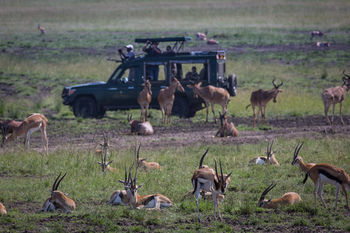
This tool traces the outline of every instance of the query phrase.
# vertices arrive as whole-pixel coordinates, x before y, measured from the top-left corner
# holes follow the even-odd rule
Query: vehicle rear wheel
[[[74,115],[77,117],[81,117],[86,118],[95,117],[97,113],[97,109],[95,100],[93,98],[89,97],[80,97],[74,102],[73,109]]]
[[[174,102],[172,110],[172,115],[176,115],[180,117],[181,118],[186,118],[190,117],[190,111],[188,102],[186,98],[181,96],[176,96]]]

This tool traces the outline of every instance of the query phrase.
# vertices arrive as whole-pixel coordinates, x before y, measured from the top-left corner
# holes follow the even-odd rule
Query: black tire
[[[73,108],[73,112],[76,117],[88,118],[95,117],[96,117],[97,113],[97,108],[96,103],[94,99],[90,97],[79,97],[74,103]]]
[[[228,91],[231,97],[232,96],[236,96],[237,92],[237,78],[235,74],[230,74],[228,78]]]
[[[190,113],[189,104],[186,98],[181,96],[175,96],[175,98],[172,110],[172,115],[176,115],[180,117],[181,118],[186,118],[190,117]]]

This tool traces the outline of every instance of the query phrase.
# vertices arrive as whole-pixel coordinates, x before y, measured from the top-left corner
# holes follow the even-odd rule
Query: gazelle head
[[[291,164],[294,165],[300,161],[303,159],[299,156],[298,157],[299,152],[303,145],[303,144],[302,142],[299,146],[299,142],[295,149],[293,159]]]
[[[42,211],[46,212],[55,210],[56,209],[55,204],[55,200],[60,199],[65,196],[62,192],[58,191],[57,190],[59,186],[60,183],[66,175],[66,172],[60,179],[61,174],[61,172],[58,177],[55,180],[53,184],[51,192],[51,196],[46,200],[43,206]]]
[[[215,181],[215,178],[214,180],[215,186],[217,189],[221,194],[225,194],[227,186],[230,182],[230,177],[232,173],[231,171],[228,175],[224,175],[222,169],[221,161],[219,161],[220,169],[220,175],[218,175],[217,167],[217,163],[215,159],[215,172],[218,182]]]
[[[151,86],[151,84],[149,80],[147,79],[146,79],[143,85],[146,89],[149,94],[152,95]]]
[[[261,195],[260,200],[259,198],[258,205],[259,207],[263,207],[271,202],[271,199],[267,200],[264,200],[266,195],[268,195],[266,194],[274,188],[277,185],[272,183],[269,187],[267,187]]]
[[[282,92],[283,91],[278,88],[280,87],[284,84],[283,83],[282,81],[281,83],[277,85],[276,83],[275,85],[275,79],[273,79],[272,83],[274,87],[274,91],[275,89],[274,93],[273,102],[275,103],[277,102],[277,98],[276,100],[278,93]]]
[[[104,173],[109,165],[114,161],[112,160],[107,162],[107,155],[109,147],[109,140],[108,135],[107,135],[104,133],[103,132],[104,142],[103,144],[100,144],[101,149],[96,150],[96,154],[101,156],[101,162],[97,162],[101,167],[102,168],[102,172]]]
[[[350,76],[345,73],[345,70],[343,70],[343,76],[344,74],[343,79],[343,87],[345,85],[347,89],[348,92],[350,89]]]
[[[272,148],[274,141],[274,140],[270,143],[272,144],[268,143],[266,152],[268,161],[270,161],[270,160],[274,155],[274,151],[273,153]]]
[[[227,120],[226,112],[225,111],[222,115],[221,112],[219,111],[221,126],[222,128],[224,124]]]
[[[202,82],[196,83],[195,83],[192,81],[189,82],[191,83],[187,85],[187,87],[193,89],[194,97],[194,98],[198,98],[198,90],[201,86]]]
[[[180,82],[174,77],[173,79],[172,77],[172,83],[170,84],[176,86],[176,90],[181,91],[179,92],[184,92],[184,89]]]

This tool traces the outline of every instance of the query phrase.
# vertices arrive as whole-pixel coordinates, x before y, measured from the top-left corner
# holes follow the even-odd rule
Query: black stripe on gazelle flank
[[[319,173],[323,175],[332,180],[335,180],[337,183],[342,184],[342,181],[340,180],[336,177],[332,175],[325,170],[321,169],[319,169]]]

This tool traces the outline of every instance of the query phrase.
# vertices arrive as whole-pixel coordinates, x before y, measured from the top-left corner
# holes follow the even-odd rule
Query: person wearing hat
[[[127,54],[125,55],[122,50],[123,49],[119,49],[118,51],[122,60],[123,61],[127,60],[131,60],[135,58],[135,54],[133,50],[133,45],[130,44],[125,46],[127,51]]]

